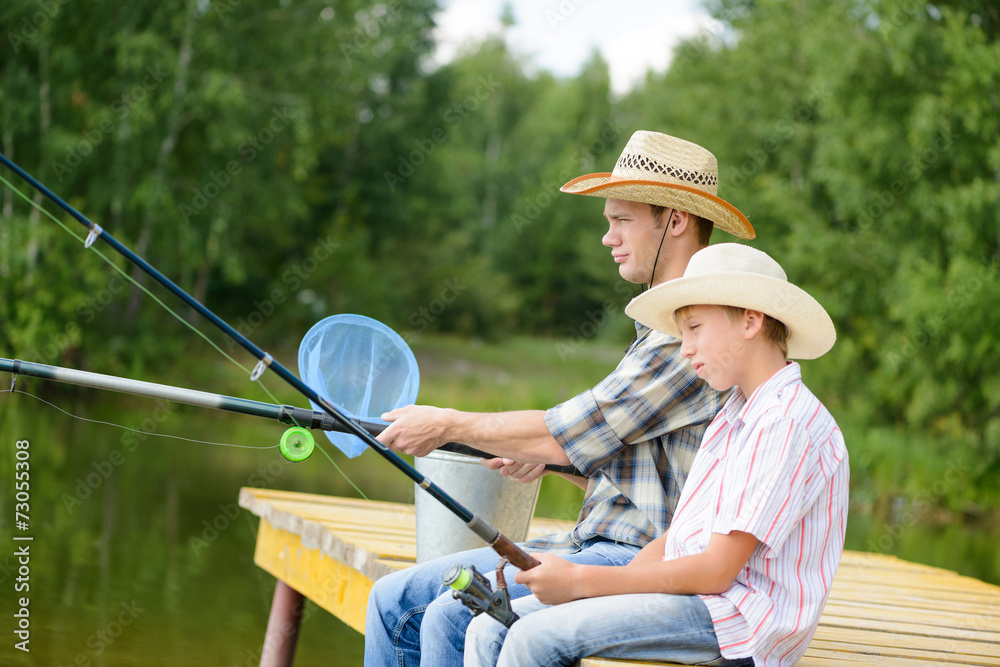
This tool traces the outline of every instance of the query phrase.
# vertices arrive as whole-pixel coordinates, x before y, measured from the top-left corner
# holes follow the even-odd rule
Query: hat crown
[[[629,180],[649,180],[698,188],[713,195],[718,192],[718,164],[714,154],[699,145],[662,133],[641,130],[633,133],[612,171],[613,178]]]
[[[745,245],[734,243],[720,243],[702,249],[692,256],[684,273],[685,278],[723,273],[745,273],[759,275],[787,282],[787,275],[780,265],[766,253]]]
[[[694,305],[717,305],[744,308],[765,313],[788,327],[787,356],[794,359],[811,359],[821,356],[830,350],[836,340],[836,330],[828,313],[812,296],[788,280],[784,271],[776,261],[761,251],[741,244],[721,243],[699,250],[690,259],[684,276],[660,284],[635,297],[626,308],[626,313],[638,322],[677,338],[683,336],[673,316],[678,309]]]

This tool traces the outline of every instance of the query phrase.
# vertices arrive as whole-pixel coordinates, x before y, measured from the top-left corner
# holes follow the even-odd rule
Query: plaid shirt
[[[728,396],[715,391],[699,378],[689,364],[680,358],[680,341],[636,323],[637,338],[615,371],[593,388],[545,412],[547,428],[566,452],[572,464],[589,477],[589,484],[576,527],[571,532],[546,536],[526,543],[533,549],[573,552],[584,542],[597,536],[642,547],[668,529],[682,488],[706,429]]]

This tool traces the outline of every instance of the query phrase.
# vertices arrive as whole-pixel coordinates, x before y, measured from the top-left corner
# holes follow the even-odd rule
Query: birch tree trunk
[[[136,252],[141,258],[145,256],[153,237],[161,208],[167,199],[165,195],[169,186],[166,182],[169,161],[175,151],[180,132],[190,119],[183,112],[187,90],[189,68],[192,57],[192,37],[194,29],[196,3],[192,0],[188,4],[185,26],[177,55],[176,76],[174,80],[173,99],[167,122],[167,131],[160,145],[153,174],[153,196],[146,208],[140,233],[136,245]],[[139,308],[142,296],[142,289],[132,289],[126,313],[126,321],[130,322],[134,320]],[[137,267],[132,267],[132,280],[141,287],[146,285],[148,281],[147,276]]]

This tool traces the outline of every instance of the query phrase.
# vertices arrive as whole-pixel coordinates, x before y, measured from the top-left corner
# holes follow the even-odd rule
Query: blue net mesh
[[[315,324],[307,333],[299,346],[298,361],[300,378],[323,398],[333,403],[348,416],[384,423],[380,414],[415,402],[419,387],[419,371],[415,357],[404,340],[390,328],[371,318],[353,314],[341,314],[328,317]],[[325,432],[329,440],[349,457],[353,458],[364,452],[367,447],[359,438],[346,433]],[[313,402],[313,410],[322,409]]]

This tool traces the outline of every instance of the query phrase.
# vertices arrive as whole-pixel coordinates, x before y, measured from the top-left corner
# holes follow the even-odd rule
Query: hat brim
[[[830,351],[836,340],[836,330],[827,312],[814,298],[800,288],[788,282],[767,276],[742,272],[721,272],[706,275],[675,279],[652,288],[634,298],[625,309],[626,314],[638,322],[658,331],[680,338],[681,334],[673,316],[677,309],[693,305],[713,305],[732,306],[760,311],[784,323],[789,328],[788,359],[815,359]]]
[[[755,231],[747,218],[734,206],[717,196],[695,187],[652,180],[616,179],[611,173],[592,173],[573,179],[560,188],[560,192],[605,198],[622,199],[675,208],[690,212],[712,221],[716,227],[739,238],[746,239],[755,239]]]

